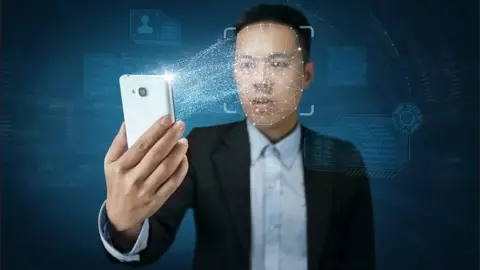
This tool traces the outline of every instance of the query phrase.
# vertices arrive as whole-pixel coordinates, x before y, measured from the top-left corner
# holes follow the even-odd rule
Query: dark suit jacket
[[[171,245],[187,209],[193,209],[197,235],[194,256],[194,269],[203,270],[250,270],[251,222],[249,181],[250,173],[250,150],[246,125],[245,121],[221,125],[194,129],[188,134],[189,144],[189,159],[190,167],[188,175],[180,187],[157,213],[150,218],[149,246],[140,254],[140,261],[133,265],[150,264],[158,259]],[[341,170],[317,171],[305,165],[304,172],[304,181],[307,213],[308,263],[308,270],[370,270],[375,269],[373,219],[371,197],[367,175],[349,176]],[[329,137],[337,169],[350,163],[353,144]],[[302,137],[315,132],[302,126]],[[322,140],[328,137],[319,135]]]

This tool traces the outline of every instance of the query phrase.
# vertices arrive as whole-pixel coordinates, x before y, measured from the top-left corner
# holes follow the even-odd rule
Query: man
[[[101,239],[111,261],[140,265],[153,263],[170,248],[187,208],[193,210],[197,235],[194,258],[194,269],[205,270],[280,270],[374,269],[373,215],[368,181],[367,177],[352,177],[339,170],[315,170],[304,163],[302,142],[311,131],[299,124],[296,108],[303,90],[310,85],[315,65],[309,60],[310,44],[310,33],[299,26],[309,26],[307,19],[299,12],[289,7],[277,5],[260,5],[249,10],[236,22],[235,78],[247,120],[218,126],[193,129],[186,139],[180,139],[185,127],[180,121],[172,125],[169,117],[163,117],[132,147],[125,152],[126,139],[123,125],[105,157],[105,171],[107,186],[107,200],[100,210],[99,227]],[[334,150],[334,165],[339,168],[347,166],[352,162],[348,157],[354,149],[350,143],[317,134],[319,140],[329,140]]]

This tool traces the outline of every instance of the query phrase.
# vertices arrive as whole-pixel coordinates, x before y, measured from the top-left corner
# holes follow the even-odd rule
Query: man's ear
[[[309,87],[313,79],[314,69],[314,64],[311,60],[304,65],[303,88],[304,89],[305,89]]]

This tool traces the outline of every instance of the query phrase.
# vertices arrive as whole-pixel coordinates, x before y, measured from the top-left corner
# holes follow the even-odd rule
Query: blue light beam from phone
[[[165,74],[172,83],[173,87],[177,118],[181,119],[185,119],[195,114],[216,112],[226,100],[231,100],[238,97],[237,88],[233,79],[233,70],[234,56],[232,48],[232,44],[230,40],[221,38],[210,46],[192,56],[180,60],[170,65],[161,67],[153,72],[157,74]]]

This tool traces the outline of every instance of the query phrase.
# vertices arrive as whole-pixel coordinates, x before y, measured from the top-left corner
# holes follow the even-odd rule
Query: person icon
[[[139,34],[152,34],[153,32],[153,28],[148,25],[149,21],[149,17],[148,15],[144,15],[141,17],[141,21],[142,25],[136,29]]]

